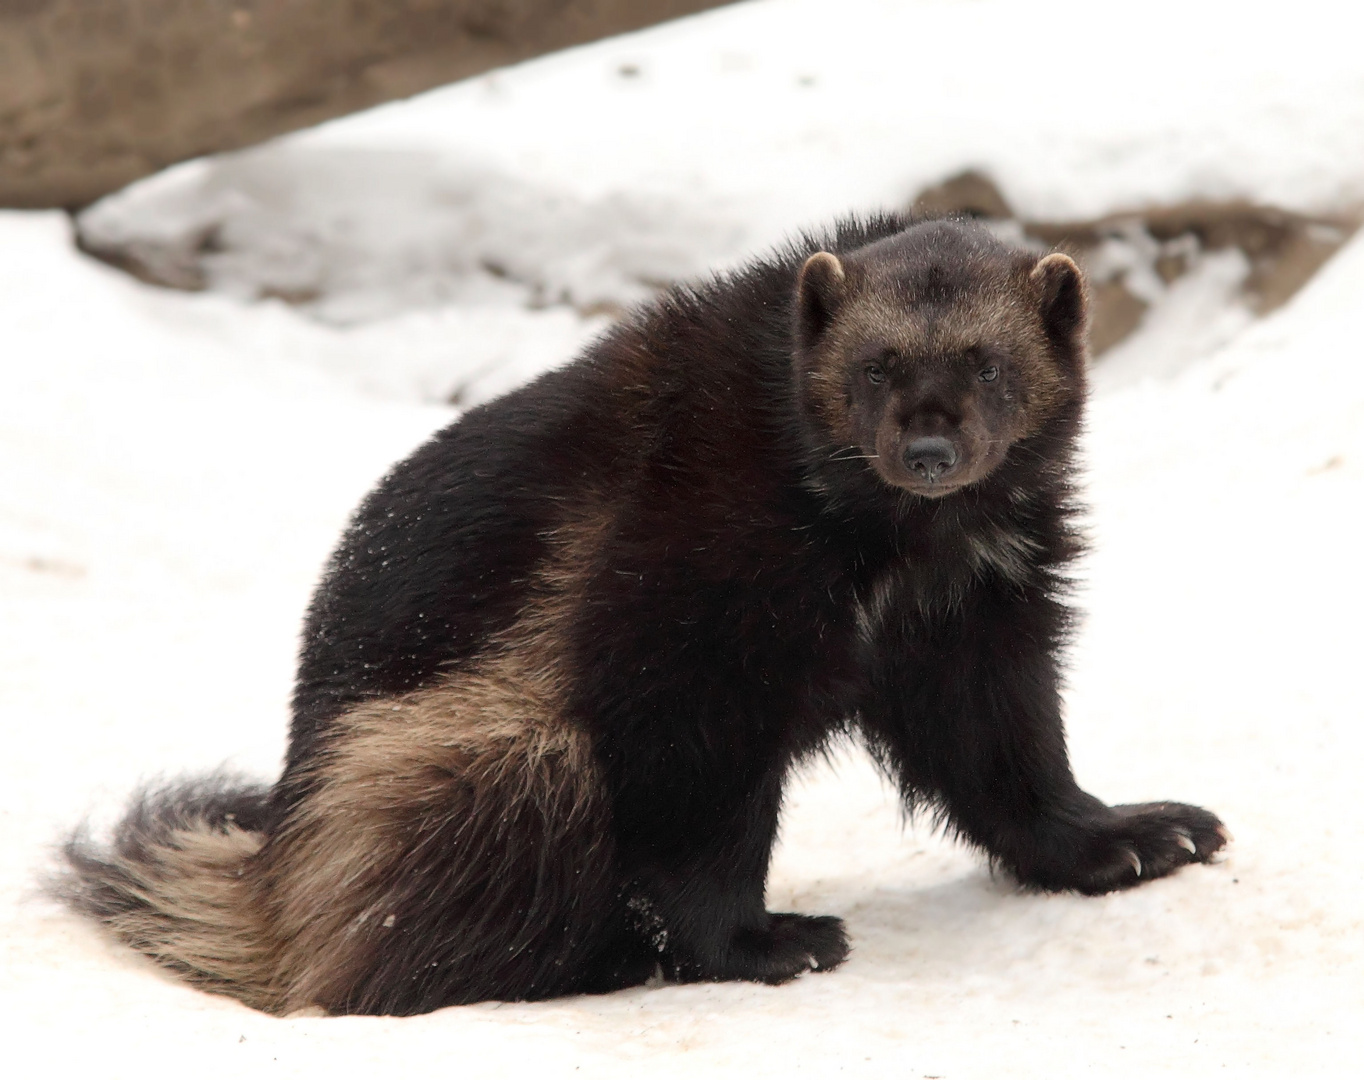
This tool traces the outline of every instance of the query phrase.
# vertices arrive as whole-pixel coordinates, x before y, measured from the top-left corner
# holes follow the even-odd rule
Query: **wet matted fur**
[[[971,223],[883,218],[846,222],[726,277],[670,292],[625,320],[572,364],[467,415],[394,469],[360,507],[315,596],[305,627],[287,766],[269,793],[210,783],[154,793],[135,803],[108,851],[74,840],[68,894],[127,942],[199,984],[263,1009],[406,1014],[484,998],[525,999],[635,985],[660,970],[669,978],[779,981],[841,964],[849,948],[841,919],[767,912],[763,889],[789,768],[845,733],[860,737],[912,806],[925,806],[1026,886],[1097,893],[1130,886],[1211,856],[1225,841],[1216,816],[1182,803],[1110,807],[1078,788],[1069,767],[1060,713],[1059,658],[1068,633],[1067,566],[1079,551],[1071,476],[1085,392],[1085,285],[1070,259],[1011,247]]]

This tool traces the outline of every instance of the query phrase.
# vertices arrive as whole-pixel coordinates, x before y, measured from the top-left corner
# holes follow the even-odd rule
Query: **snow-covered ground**
[[[1364,751],[1358,612],[1364,608],[1364,237],[1351,242],[1285,309],[1253,322],[1218,284],[1236,268],[1213,263],[1158,305],[1097,384],[1088,437],[1094,554],[1085,565],[1085,627],[1074,652],[1067,711],[1079,778],[1110,802],[1179,797],[1218,810],[1237,836],[1228,860],[1105,899],[1021,895],[967,853],[916,825],[902,831],[892,799],[855,753],[794,789],[769,889],[771,906],[844,915],[856,947],[845,968],[778,988],[736,984],[657,988],[533,1005],[479,1005],[412,1019],[268,1017],[183,986],[42,898],[36,885],[54,841],[85,812],[106,823],[139,778],[229,766],[264,777],[279,766],[297,624],[318,569],[351,507],[386,466],[455,414],[443,399],[481,400],[568,356],[622,303],[845,210],[902,204],[923,185],[969,165],[988,169],[1029,216],[1086,216],[1152,201],[1240,195],[1319,212],[1364,201],[1364,75],[1356,16],[1338,4],[1266,7],[1150,2],[1125,14],[1092,4],[762,0],[502,72],[219,162],[192,164],[104,207],[105,226],[180,235],[216,225],[207,294],[156,291],[74,253],[60,215],[0,213],[0,716],[0,1029],[17,1074],[346,1076],[448,1070],[467,1076],[826,1075],[965,1077],[1352,1075],[1364,1051],[1364,814],[1352,784]],[[268,292],[314,297],[303,309],[246,298]]]

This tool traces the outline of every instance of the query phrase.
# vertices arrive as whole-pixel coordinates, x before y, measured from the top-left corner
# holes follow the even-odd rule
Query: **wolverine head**
[[[980,226],[958,221],[929,221],[839,256],[823,250],[808,257],[798,275],[795,302],[796,373],[806,414],[817,427],[830,455],[861,458],[887,485],[933,499],[981,481],[1000,465],[1012,448],[1084,396],[1086,290],[1074,261],[1059,252],[1043,256],[1004,244]]]

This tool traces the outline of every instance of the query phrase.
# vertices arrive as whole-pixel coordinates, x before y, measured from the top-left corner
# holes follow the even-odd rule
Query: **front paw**
[[[842,964],[849,954],[850,948],[843,919],[833,916],[808,916],[792,913],[776,913],[771,916],[769,953],[774,957],[782,957],[787,965],[795,968],[790,975],[763,980],[778,983],[804,971],[828,971]]]
[[[843,920],[832,916],[808,916],[790,913],[771,914],[765,927],[742,927],[736,930],[719,963],[700,965],[678,963],[674,975],[682,981],[709,981],[742,980],[776,984],[786,982],[808,971],[828,971],[840,965],[848,956],[849,946]]]
[[[1108,807],[1078,828],[1064,830],[1064,839],[1032,874],[1019,874],[1025,883],[1053,890],[1074,890],[1091,896],[1131,887],[1169,874],[1188,863],[1207,863],[1230,840],[1230,834],[1215,815],[1199,807],[1176,803],[1149,803]]]

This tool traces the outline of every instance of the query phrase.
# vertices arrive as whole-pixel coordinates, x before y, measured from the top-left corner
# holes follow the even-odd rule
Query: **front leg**
[[[693,788],[685,803],[659,804],[654,798],[646,811],[630,810],[630,792],[618,804],[618,820],[624,819],[622,855],[634,932],[654,949],[665,972],[678,982],[742,980],[777,984],[805,972],[830,970],[844,961],[849,947],[841,918],[770,912],[764,906],[764,889],[780,804],[781,774],[775,769],[732,799],[712,789],[703,799],[693,798],[711,786],[703,783]]]
[[[873,658],[870,690],[859,712],[871,749],[898,780],[910,804],[929,801],[942,807],[961,834],[1029,887],[1099,894],[1167,875],[1184,864],[1209,861],[1229,837],[1217,816],[1196,806],[1165,802],[1110,807],[1080,789],[1073,778],[1064,741],[1056,658],[1067,617],[1065,609],[1043,591],[996,593],[982,587],[950,614],[933,617],[908,616],[893,623]]]
[[[611,571],[598,582],[605,601],[591,605],[578,623],[578,669],[587,673],[577,687],[574,710],[592,732],[611,809],[618,878],[623,883],[627,928],[634,941],[644,943],[667,975],[682,981],[747,980],[778,984],[808,971],[833,969],[849,952],[841,919],[767,911],[764,892],[786,775],[793,758],[817,745],[828,725],[808,704],[804,676],[810,665],[807,620],[776,615],[772,596],[753,606],[726,582],[700,589],[693,567],[677,567],[662,582]],[[628,552],[611,558],[610,565],[634,565],[639,561]],[[621,672],[639,672],[640,679],[622,679]]]

